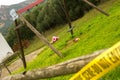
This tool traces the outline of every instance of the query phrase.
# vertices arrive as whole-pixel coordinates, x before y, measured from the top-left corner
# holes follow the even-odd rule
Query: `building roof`
[[[32,3],[27,6],[26,6],[23,8],[18,10],[17,13],[21,13],[20,14],[34,7],[43,2],[45,1],[43,0],[36,0],[36,1]]]

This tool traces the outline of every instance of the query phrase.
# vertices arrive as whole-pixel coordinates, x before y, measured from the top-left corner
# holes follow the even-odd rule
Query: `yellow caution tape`
[[[105,74],[109,71],[114,68],[120,64],[120,42],[119,42],[112,47],[106,51],[102,53],[90,62],[84,67],[76,74],[71,78],[68,80],[96,80],[103,76]]]

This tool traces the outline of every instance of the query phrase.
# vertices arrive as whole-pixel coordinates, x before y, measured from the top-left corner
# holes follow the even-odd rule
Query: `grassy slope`
[[[54,30],[50,30],[52,31],[48,33],[46,33],[50,35],[46,37],[50,40],[50,38],[54,35],[56,35],[60,37],[60,39],[54,44],[53,44],[65,57],[62,59],[57,56],[52,50],[47,47],[45,49],[36,59],[29,63],[28,64],[28,68],[26,69],[30,70],[32,69],[39,68],[49,66],[60,62],[83,55],[88,54],[94,51],[102,49],[111,47],[114,44],[120,40],[120,4],[120,0],[110,0],[104,4],[103,3],[100,7],[109,13],[110,15],[111,16],[107,17],[100,13],[95,10],[93,10],[86,14],[84,17],[73,22],[74,27],[75,25],[74,32],[75,37],[79,37],[80,39],[81,40],[76,43],[72,41],[74,40],[70,37],[70,34],[66,32],[68,28],[67,24],[61,27],[58,27]],[[118,72],[114,72],[117,70],[120,74],[119,66],[118,68],[111,72],[106,76],[100,79],[103,80],[112,80],[112,78],[108,78],[112,75],[115,75],[110,73],[116,73],[116,75],[119,75]],[[48,80],[67,80],[72,76],[70,75],[65,75],[67,76],[55,77],[57,78],[45,79]],[[117,78],[115,79],[114,77],[114,80],[119,80],[120,78],[119,76],[114,76]],[[21,69],[16,72],[19,72],[23,70],[24,69]]]

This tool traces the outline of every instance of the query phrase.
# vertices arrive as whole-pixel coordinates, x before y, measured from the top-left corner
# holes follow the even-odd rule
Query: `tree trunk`
[[[92,54],[86,55],[81,57],[75,58],[71,60],[68,60],[68,61],[57,64],[56,65],[41,69],[32,70],[27,72],[25,75],[21,74],[14,75],[3,78],[2,80],[35,80],[47,78],[58,76],[62,76],[63,75],[75,73],[77,72],[88,63],[97,56],[101,53],[107,49],[105,49],[103,50],[97,51]]]

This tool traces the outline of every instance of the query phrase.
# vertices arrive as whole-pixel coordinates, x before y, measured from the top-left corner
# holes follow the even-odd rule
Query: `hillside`
[[[64,56],[64,58],[59,58],[52,50],[47,47],[31,62],[27,63],[27,70],[31,70],[45,67],[59,63],[76,57],[91,53],[97,50],[105,49],[110,47],[116,43],[120,40],[120,5],[120,0],[110,0],[99,6],[101,8],[110,14],[108,17],[102,14],[95,10],[92,10],[88,12],[85,16],[71,23],[75,26],[74,31],[74,38],[71,38],[70,33],[67,32],[68,28],[68,25],[62,25],[55,28],[54,30],[52,29],[45,33],[44,34],[49,40],[50,41],[51,41],[51,37],[55,35],[60,37],[58,41],[57,42],[53,44]],[[120,78],[120,67],[116,67],[118,68],[114,68],[114,70],[106,75],[99,80],[119,80]],[[33,49],[33,50],[39,48],[39,47],[41,44],[39,40],[40,39],[35,38],[32,42],[32,44],[26,50],[25,49],[26,53]],[[45,79],[46,80],[68,80],[73,74],[69,75],[67,75],[53,78]],[[19,73],[25,70],[22,68],[21,68],[14,72],[15,73]],[[80,38],[80,40],[78,42],[74,42],[75,37],[76,38]]]
[[[26,0],[26,1],[16,4],[8,6],[6,5],[1,5],[0,8],[0,24],[1,22],[5,24],[6,25],[1,26],[0,28],[0,32],[5,33],[6,33],[7,29],[12,23],[13,22],[11,16],[9,14],[10,10],[13,9],[17,10],[24,7],[25,6],[33,2],[34,1],[36,0]]]
[[[92,10],[88,12],[85,16],[80,19],[77,20],[72,23],[75,26],[74,31],[74,38],[71,38],[70,34],[66,32],[68,30],[68,26],[66,25],[62,25],[62,27],[58,27],[53,30],[49,31],[45,33],[45,36],[50,40],[53,35],[59,36],[60,38],[57,42],[53,44],[65,57],[62,59],[57,56],[51,49],[47,48],[39,55],[37,56],[38,57],[31,62],[28,63],[27,71],[28,70],[30,70],[38,68],[45,67],[65,61],[69,59],[77,57],[83,55],[91,53],[97,50],[108,48],[120,40],[120,22],[119,24],[120,16],[120,1],[118,0],[110,0],[105,3],[99,6],[100,7],[104,10],[110,14],[110,16],[109,17],[105,16],[97,11],[96,10]],[[118,80],[120,79],[119,72],[120,74],[119,66],[118,68],[114,68],[116,69],[104,77],[99,80]],[[72,76],[70,75],[66,75],[68,76],[64,76],[48,79],[45,80],[67,80]],[[35,44],[30,45],[28,49],[25,51],[28,51],[40,45],[38,43],[38,39],[37,38],[35,42],[32,42]],[[77,42],[72,41],[77,37],[81,39]],[[15,72],[19,72],[23,71],[23,68],[17,71]]]

